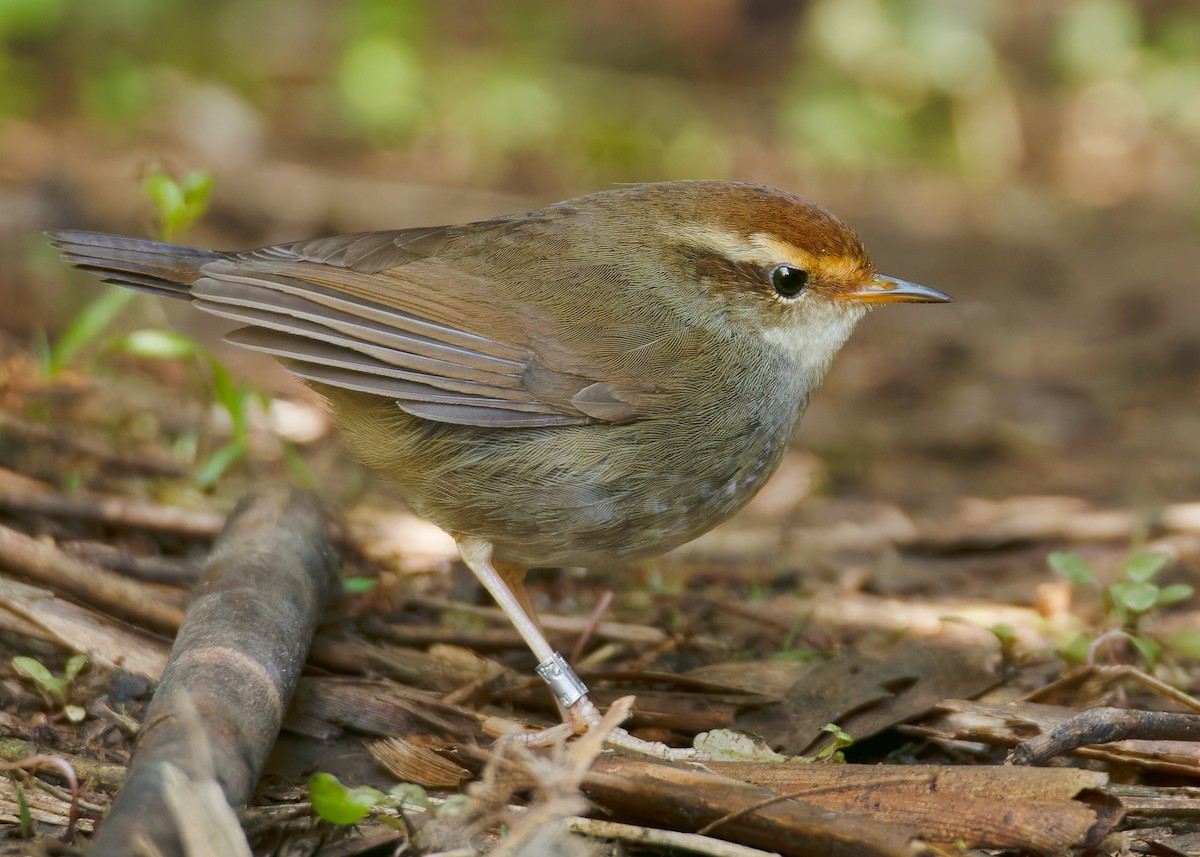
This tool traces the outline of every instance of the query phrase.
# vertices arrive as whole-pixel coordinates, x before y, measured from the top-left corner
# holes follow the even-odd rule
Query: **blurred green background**
[[[599,2],[446,0],[213,0],[0,0],[0,114],[6,122],[83,122],[109,142],[176,137],[199,148],[215,164],[261,151],[333,154],[385,151],[426,180],[506,187],[522,192],[635,180],[743,176],[771,163],[775,171],[831,172],[850,180],[889,171],[929,173],[984,189],[1016,182],[1048,186],[1077,202],[1103,206],[1143,192],[1196,190],[1200,132],[1200,7],[1195,2],[947,0],[603,0]]]
[[[967,494],[1065,493],[1151,506],[1200,494],[1200,5],[1192,0],[493,0],[0,0],[0,322],[18,348],[43,328],[53,338],[97,291],[93,280],[67,275],[39,231],[63,226],[150,235],[152,218],[140,181],[150,170],[212,172],[214,204],[185,240],[235,249],[332,232],[437,224],[491,216],[624,182],[681,178],[729,178],[774,184],[816,199],[856,225],[882,271],[948,290],[958,301],[950,307],[880,311],[871,318],[839,358],[804,422],[800,441],[821,459],[823,490],[920,504]],[[165,307],[171,319],[194,325],[184,307]]]

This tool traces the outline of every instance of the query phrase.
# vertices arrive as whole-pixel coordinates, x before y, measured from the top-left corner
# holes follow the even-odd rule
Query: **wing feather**
[[[402,410],[420,417],[450,423],[498,427],[528,427],[628,421],[638,418],[647,400],[636,391],[624,391],[602,378],[582,376],[576,362],[555,359],[564,352],[554,318],[506,291],[509,283],[466,268],[454,254],[438,255],[457,240],[488,240],[487,229],[504,230],[507,219],[493,224],[339,236],[224,255],[203,265],[190,293],[197,308],[248,325],[226,337],[233,343],[275,356],[302,378],[321,384],[393,398]]]

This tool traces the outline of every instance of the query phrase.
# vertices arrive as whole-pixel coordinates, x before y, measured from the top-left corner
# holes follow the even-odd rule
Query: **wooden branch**
[[[716,773],[761,786],[833,812],[863,812],[875,820],[916,826],[923,841],[945,843],[961,841],[971,848],[1028,850],[1043,853],[1065,853],[1083,844],[1098,842],[1118,819],[1096,795],[1108,784],[1108,777],[1100,772],[1065,769],[1010,768],[934,765],[773,764],[754,762],[711,762],[706,765]]]
[[[1008,762],[1014,765],[1039,765],[1058,755],[1086,746],[1105,744],[1128,739],[1195,742],[1200,741],[1200,715],[1177,712],[1153,711],[1099,707],[1080,712],[1046,732],[1017,745],[1009,754]]]
[[[142,581],[189,589],[196,583],[203,569],[203,562],[191,559],[156,555],[144,556],[134,555],[123,549],[102,541],[76,540],[60,543],[59,547],[71,556],[81,560],[94,563],[116,573]]]
[[[602,757],[584,780],[583,789],[588,798],[625,820],[691,832],[721,820],[707,835],[784,855],[826,855],[830,857],[898,857],[911,854],[918,828],[902,823],[887,824],[856,813],[831,812],[819,806],[781,796],[770,790],[698,768],[673,766],[617,756]]]
[[[186,833],[173,817],[170,796],[178,793],[176,772],[200,788],[215,780],[230,805],[246,803],[275,740],[320,614],[335,581],[336,557],[327,535],[331,524],[321,504],[310,494],[296,492],[261,496],[238,507],[218,541],[181,629],[163,678],[148,709],[125,788],[119,793],[96,841],[95,853],[133,856],[146,841],[166,857],[184,854]]]
[[[73,557],[49,543],[35,539],[8,527],[0,526],[0,565],[41,584],[69,594],[81,601],[102,607],[118,615],[135,619],[156,628],[174,630],[183,618],[182,599],[177,592],[132,580],[91,563]]]
[[[119,669],[157,682],[167,663],[167,646],[162,640],[118,621],[102,613],[56,596],[51,592],[0,575],[0,629],[47,641],[86,655],[96,663],[110,669]]]
[[[0,409],[0,432],[43,443],[97,460],[103,465],[129,473],[178,477],[184,475],[185,469],[180,463],[164,457],[153,450],[142,450],[132,454],[115,449],[106,441],[81,431],[79,427],[74,425],[67,429],[30,421],[4,409]]]
[[[0,475],[0,507],[20,512],[32,513],[61,518],[79,519],[138,529],[170,532],[207,540],[216,536],[224,522],[224,517],[214,513],[161,505],[138,499],[111,495],[89,494],[65,494],[31,491],[21,484]]]
[[[1074,719],[1081,712],[1072,708],[1023,701],[987,702],[947,699],[938,704],[936,714],[924,721],[899,727],[904,734],[954,741],[977,741],[1000,746],[1016,746],[1028,740],[1032,733],[1048,734]],[[1200,776],[1200,741],[1148,739],[1140,735],[1128,737],[1110,733],[1107,743],[1082,746],[1068,750],[1074,755],[1103,761],[1111,765],[1131,766],[1193,778]],[[1177,738],[1186,735],[1196,736],[1194,715],[1177,715],[1166,719],[1163,729]],[[1135,715],[1119,724],[1123,728],[1139,718]],[[1050,754],[1057,752],[1057,737],[1051,745]],[[1042,744],[1038,742],[1033,748],[1036,752]],[[1088,725],[1086,717],[1081,723]]]

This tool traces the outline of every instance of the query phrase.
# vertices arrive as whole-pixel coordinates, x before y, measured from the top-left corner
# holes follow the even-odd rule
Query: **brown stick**
[[[163,458],[154,452],[145,450],[130,455],[115,449],[100,439],[82,433],[74,426],[69,430],[27,420],[9,411],[0,409],[0,432],[48,444],[57,448],[84,455],[97,460],[104,465],[130,473],[170,476],[182,476],[186,470],[180,463]]]
[[[0,507],[23,512],[127,526],[133,528],[176,533],[201,539],[211,539],[220,531],[223,521],[221,516],[213,513],[160,505],[143,500],[112,495],[86,494],[70,495],[33,491],[0,473]]]
[[[52,545],[32,538],[12,529],[0,525],[0,567],[8,568],[27,579],[70,594],[81,601],[103,607],[127,618],[133,618],[159,629],[175,629],[184,615],[176,592],[129,579],[94,564],[74,558]]]
[[[826,857],[899,857],[910,853],[918,832],[914,825],[881,823],[860,814],[831,812],[821,807],[779,796],[769,790],[697,768],[682,768],[616,756],[601,758],[583,781],[583,792],[597,804],[619,814],[624,821],[636,821],[691,832],[713,821],[724,820],[710,835],[794,857],[820,854]]]
[[[109,669],[116,668],[157,682],[164,671],[168,656],[167,645],[162,640],[96,610],[76,604],[40,588],[0,575],[0,630],[26,637],[52,642],[73,651],[85,654],[94,662]]]
[[[1100,707],[1081,712],[1046,732],[1017,745],[1009,754],[1008,763],[1016,765],[1039,765],[1056,756],[1084,746],[1109,743],[1129,739],[1179,741],[1195,742],[1200,739],[1200,715],[1176,712],[1136,710]]]
[[[230,805],[247,802],[276,737],[323,606],[336,580],[336,557],[328,537],[329,520],[319,502],[309,493],[264,495],[242,504],[230,519],[215,548],[177,638],[168,666],[148,710],[126,786],[118,795],[96,841],[94,854],[135,855],[141,842],[150,842],[165,857],[185,854],[180,831],[167,805],[166,787],[180,771],[198,785],[215,778]]]

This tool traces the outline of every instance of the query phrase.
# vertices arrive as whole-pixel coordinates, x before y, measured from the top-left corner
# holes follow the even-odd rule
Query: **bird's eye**
[[[790,299],[797,297],[806,288],[809,278],[808,272],[795,266],[781,265],[774,269],[771,275],[772,284],[777,294],[783,298]]]

